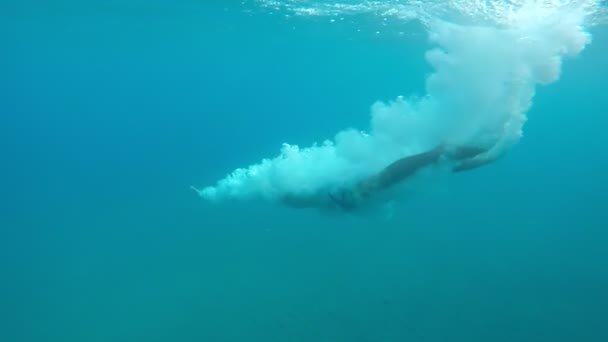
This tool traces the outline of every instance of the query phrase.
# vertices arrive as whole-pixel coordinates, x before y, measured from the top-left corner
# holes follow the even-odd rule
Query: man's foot
[[[487,151],[488,149],[475,146],[454,146],[446,149],[445,153],[447,157],[453,160],[461,160],[470,159],[475,157]]]

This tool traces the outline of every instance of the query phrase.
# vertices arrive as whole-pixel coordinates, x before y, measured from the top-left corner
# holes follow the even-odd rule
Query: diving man
[[[441,144],[432,150],[396,160],[376,174],[357,182],[354,186],[345,188],[331,189],[324,193],[320,193],[310,196],[285,195],[281,200],[283,204],[297,208],[307,208],[316,207],[335,208],[345,211],[353,211],[370,200],[373,196],[394,186],[414,175],[420,170],[426,167],[437,164],[444,157],[451,161],[457,163],[451,168],[451,172],[460,172],[473,169],[489,163],[495,159],[486,156],[487,148],[469,147],[448,148],[445,144]]]

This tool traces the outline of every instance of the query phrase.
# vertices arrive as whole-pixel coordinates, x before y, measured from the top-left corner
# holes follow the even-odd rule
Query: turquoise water
[[[217,5],[191,1],[134,1],[38,3],[33,1],[0,5],[0,133],[2,204],[0,211],[0,341],[607,341],[607,314],[608,138],[604,82],[608,77],[608,30],[600,25],[589,28],[594,40],[579,56],[563,61],[561,80],[538,88],[522,140],[495,164],[449,178],[448,184],[409,199],[390,220],[344,216],[324,216],[313,210],[299,211],[263,201],[207,203],[189,189],[190,185],[211,185],[232,170],[276,155],[283,141],[304,145],[330,137],[347,126],[367,127],[371,103],[410,94],[424,95],[425,78],[433,71],[423,55],[430,45],[424,27],[416,22],[400,23],[395,31],[380,30],[383,26],[364,14],[334,24],[324,17],[288,17],[253,4],[227,0]]]

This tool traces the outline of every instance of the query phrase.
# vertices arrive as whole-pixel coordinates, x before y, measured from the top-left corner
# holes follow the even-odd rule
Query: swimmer
[[[444,155],[449,160],[457,162],[451,172],[460,172],[476,168],[492,162],[494,158],[487,157],[488,148],[468,147],[447,148],[445,144],[441,144],[435,148],[429,151],[399,159],[389,165],[376,174],[357,182],[354,186],[345,188],[332,189],[328,191],[306,196],[300,196],[292,194],[285,195],[280,202],[286,205],[296,208],[312,208],[316,207],[327,208],[337,208],[343,211],[353,211],[369,200],[375,195],[392,187],[402,182],[424,168],[438,163]]]

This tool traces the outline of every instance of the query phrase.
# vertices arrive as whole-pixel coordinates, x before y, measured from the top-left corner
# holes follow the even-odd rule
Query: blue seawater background
[[[565,62],[561,81],[538,90],[522,142],[501,162],[451,179],[448,188],[412,199],[392,221],[333,218],[256,203],[211,205],[200,200],[188,187],[210,185],[231,170],[276,154],[283,141],[305,145],[329,137],[346,126],[367,127],[369,106],[376,100],[389,100],[398,95],[423,94],[424,78],[432,71],[423,59],[428,43],[420,25],[403,24],[406,35],[375,34],[374,18],[355,18],[357,23],[331,23],[325,18],[285,18],[236,1],[91,1],[13,1],[0,6],[0,341],[587,341],[608,341],[608,145],[605,82],[608,77],[608,29],[593,27],[594,43],[579,57]]]

